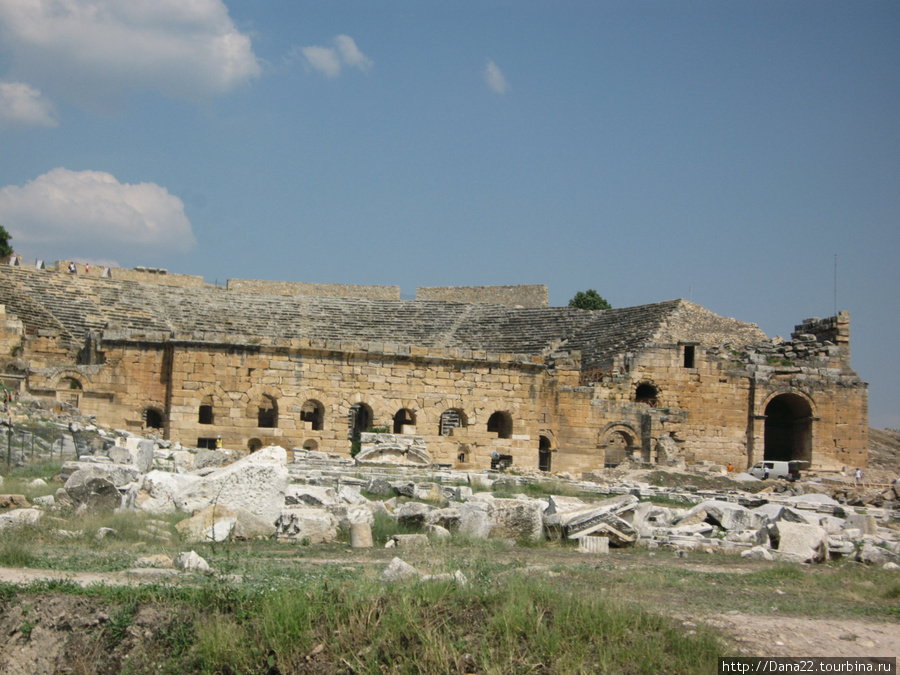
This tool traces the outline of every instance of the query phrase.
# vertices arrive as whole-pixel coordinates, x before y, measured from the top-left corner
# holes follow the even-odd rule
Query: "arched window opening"
[[[605,456],[605,466],[608,468],[614,467],[627,459],[632,451],[629,449],[633,447],[633,438],[626,432],[622,430],[615,430],[610,433],[606,439]]]
[[[765,408],[764,460],[785,461],[795,460],[812,462],[812,410],[806,398],[796,394],[783,394],[773,398]]]
[[[459,444],[458,449],[457,460],[458,464],[463,465],[467,464],[470,460],[470,447],[466,444]]]
[[[305,423],[307,430],[321,431],[324,426],[324,407],[322,403],[316,400],[311,400],[306,401],[301,408],[300,417],[301,421]]]
[[[512,419],[508,412],[497,411],[492,414],[488,420],[487,427],[488,432],[497,433],[499,439],[510,439],[512,435]]]
[[[261,440],[257,438],[253,438],[248,441],[248,445],[247,445],[249,452],[253,453],[261,449],[263,444]]]
[[[318,442],[314,439],[308,439],[304,441],[302,446],[304,450],[310,451],[314,451],[318,450]]]
[[[652,407],[656,407],[658,404],[658,390],[653,384],[643,383],[637,386],[635,393],[635,402],[648,404]]]
[[[146,408],[143,413],[142,416],[144,420],[146,428],[150,429],[161,430],[164,428],[164,421],[163,414],[158,410],[151,408]]]
[[[350,409],[348,420],[348,438],[353,443],[359,443],[361,433],[365,431],[371,427],[373,418],[371,409],[367,405],[360,403],[356,403]]]
[[[416,421],[414,413],[408,409],[403,408],[397,411],[393,419],[393,433],[398,434],[411,433],[415,434],[415,429],[404,431],[404,427],[415,427]]]
[[[468,426],[467,419],[463,411],[459,409],[448,409],[442,413],[440,418],[439,433],[442,436],[450,436],[454,428],[464,428]]]
[[[539,441],[539,455],[538,468],[540,471],[549,472],[551,469],[551,440],[546,436],[541,435]]]
[[[259,405],[258,414],[258,422],[257,426],[261,428],[276,428],[278,416],[277,401],[268,395],[264,395]]]
[[[199,407],[198,414],[198,424],[211,425],[214,423],[214,418],[213,407],[211,399],[209,397],[203,401]]]
[[[81,382],[75,378],[70,377],[61,379],[58,388],[68,390],[79,390],[79,391],[83,389]]]

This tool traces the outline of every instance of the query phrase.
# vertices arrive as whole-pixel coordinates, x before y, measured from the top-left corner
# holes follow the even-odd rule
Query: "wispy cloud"
[[[340,75],[344,66],[355,68],[365,72],[372,68],[373,62],[359,50],[353,38],[346,35],[338,35],[333,40],[333,46],[310,46],[292,49],[288,56],[289,60],[298,60],[302,62],[309,68],[329,78],[335,78]]]
[[[22,82],[0,82],[0,127],[7,126],[35,126],[54,127],[58,124],[54,105],[36,89]]]
[[[259,75],[261,67],[252,49],[250,38],[236,29],[222,0],[157,0],[137,2],[133,0],[66,0],[62,2],[36,2],[25,0],[0,0],[0,35],[4,48],[12,54],[18,78],[36,84],[52,95],[66,95],[81,103],[103,101],[134,90],[150,90],[177,97],[202,98],[227,92]]]
[[[508,82],[500,69],[492,60],[488,60],[485,66],[483,73],[484,81],[491,90],[499,94],[505,94],[510,88]]]
[[[0,220],[12,236],[13,246],[65,245],[72,250],[72,255],[116,256],[123,251],[136,251],[152,248],[160,251],[183,252],[190,250],[196,242],[181,199],[155,183],[123,184],[109,173],[94,171],[73,171],[63,168],[56,168],[21,186],[10,185],[0,189]]]

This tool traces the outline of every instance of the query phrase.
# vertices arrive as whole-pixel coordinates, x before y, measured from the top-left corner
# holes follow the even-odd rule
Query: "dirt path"
[[[879,623],[856,620],[787,618],[742,614],[735,611],[723,614],[697,618],[731,635],[744,646],[747,655],[758,656],[828,657],[900,657],[900,626],[895,623]]]

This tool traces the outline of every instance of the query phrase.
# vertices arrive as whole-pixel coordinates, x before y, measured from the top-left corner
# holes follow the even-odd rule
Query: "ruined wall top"
[[[805,335],[813,335],[817,341],[822,342],[828,341],[834,344],[839,348],[841,356],[846,359],[850,359],[850,314],[846,311],[841,311],[835,316],[822,319],[816,317],[803,320],[801,324],[796,326],[792,335],[792,339],[799,339]]]
[[[35,268],[63,274],[70,274],[69,265],[74,264],[76,270],[74,274],[86,278],[99,278],[186,287],[197,287],[205,285],[204,277],[181,274],[170,274],[166,269],[138,266],[131,269],[93,265],[77,262],[58,260],[49,265],[38,259],[35,264]],[[17,261],[13,266],[21,266],[21,257]]]
[[[226,286],[229,291],[241,293],[294,296],[348,298],[376,300],[400,300],[400,286],[390,286],[328,284],[237,279],[229,279]]]
[[[489,303],[502,305],[510,307],[535,308],[548,307],[548,290],[546,285],[529,285],[498,286],[428,287],[416,287],[416,299],[447,302],[476,303]]]

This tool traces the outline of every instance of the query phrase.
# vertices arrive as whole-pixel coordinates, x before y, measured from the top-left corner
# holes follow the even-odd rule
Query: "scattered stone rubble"
[[[850,482],[820,480],[793,484],[779,481],[758,494],[742,491],[738,480],[731,491],[663,488],[596,471],[581,482],[557,476],[554,484],[568,483],[575,491],[597,495],[594,501],[562,496],[535,498],[522,494],[525,486],[542,478],[489,471],[475,472],[391,466],[391,462],[365,467],[366,478],[360,478],[362,464],[324,453],[271,446],[233,461],[228,451],[195,450],[122,432],[106,433],[104,443],[85,444],[97,449],[63,465],[65,484],[54,496],[29,503],[20,495],[0,495],[0,506],[11,509],[0,516],[0,530],[39,521],[44,510],[62,507],[95,510],[129,509],[158,514],[180,511],[192,515],[177,526],[186,541],[269,538],[306,544],[335,542],[341,529],[355,529],[359,541],[372,540],[364,531],[380,512],[421,534],[391,537],[388,547],[426,546],[455,535],[466,538],[535,541],[546,537],[579,540],[580,550],[597,553],[616,547],[637,546],[738,554],[750,559],[820,562],[840,558],[880,565],[900,563],[900,483],[860,491]],[[663,506],[649,500],[655,499],[694,506]],[[477,489],[503,488],[504,497]],[[721,468],[701,465],[697,469],[716,474]]]

